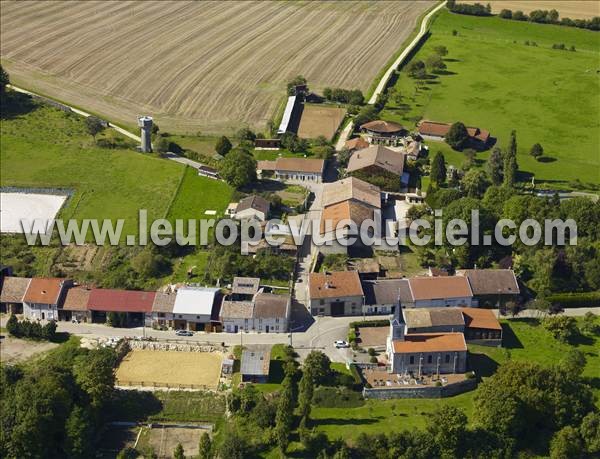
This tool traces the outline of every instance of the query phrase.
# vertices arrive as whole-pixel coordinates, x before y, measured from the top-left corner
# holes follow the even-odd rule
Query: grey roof
[[[290,299],[288,295],[280,295],[269,293],[258,293],[255,298],[254,318],[287,318],[289,301]]]
[[[236,301],[224,300],[221,306],[220,317],[223,319],[241,319],[252,318],[253,314],[254,306],[251,301]]]
[[[465,324],[464,318],[461,310],[457,308],[412,308],[403,310],[404,315],[408,328],[417,328],[441,326],[464,326]]]
[[[248,209],[253,209],[261,212],[266,215],[269,210],[269,202],[265,199],[259,196],[255,195],[251,195],[240,200],[236,208],[236,213]]]
[[[152,311],[157,312],[172,313],[175,302],[176,297],[176,293],[169,293],[157,292],[152,306]]]
[[[2,287],[0,293],[0,302],[5,303],[21,303],[31,281],[31,278],[15,277],[10,276],[4,278],[2,282]]]
[[[270,360],[270,351],[258,351],[244,350],[242,354],[241,367],[241,373],[244,375],[257,375],[261,376],[269,374]]]
[[[253,295],[258,291],[260,283],[260,278],[244,277],[234,277],[232,285],[232,294],[246,294]]]
[[[474,295],[516,294],[521,293],[514,273],[511,269],[470,269],[461,271],[459,274],[467,277]]]
[[[399,298],[401,303],[408,303],[413,302],[407,279],[390,279],[388,280],[366,281],[363,282],[363,290],[365,294],[365,301],[367,305],[382,305],[397,304]]]

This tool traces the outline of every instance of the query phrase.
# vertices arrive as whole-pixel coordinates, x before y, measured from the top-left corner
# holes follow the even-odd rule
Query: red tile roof
[[[157,292],[136,291],[109,289],[92,289],[88,301],[88,309],[91,310],[113,312],[151,312],[153,303]]]
[[[463,333],[423,333],[419,334],[406,334],[404,341],[399,340],[393,341],[393,349],[395,353],[409,353],[432,352],[454,352],[467,351],[467,347]]]
[[[466,327],[471,328],[484,329],[503,330],[498,320],[493,311],[489,309],[471,308],[460,308],[465,318]]]
[[[309,290],[311,299],[332,298],[338,298],[350,296],[363,296],[363,292],[359,276],[356,271],[338,271],[340,272],[322,273],[311,273],[309,276]]]
[[[458,298],[473,297],[472,292],[467,278],[460,276],[451,276],[447,277],[417,277],[409,279],[410,290],[414,300]]]
[[[445,137],[451,127],[451,123],[445,123],[429,121],[423,121],[418,125],[418,130],[421,135],[425,135],[441,137]],[[490,135],[489,131],[480,129],[476,127],[466,127],[468,134],[470,137],[481,141],[485,143],[489,140]]]
[[[400,124],[389,121],[381,120],[375,120],[362,124],[359,129],[363,129],[378,133],[395,133],[404,130],[404,127]]]
[[[51,304],[58,304],[58,303],[65,279],[55,278],[33,278],[30,283],[23,299],[23,301],[28,303]]]

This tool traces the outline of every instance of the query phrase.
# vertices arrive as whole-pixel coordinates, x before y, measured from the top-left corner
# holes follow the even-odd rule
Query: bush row
[[[380,319],[376,320],[372,320],[362,321],[351,322],[350,324],[350,328],[367,327],[377,327],[388,326],[389,324],[389,320],[387,319]]]
[[[562,293],[550,295],[546,298],[550,303],[559,305],[563,308],[590,307],[600,307],[600,291],[596,291],[594,292],[582,292]]]
[[[43,326],[38,322],[32,322],[28,320],[18,321],[15,315],[11,315],[6,324],[6,328],[9,334],[16,337],[30,338],[33,339],[53,340],[56,335],[56,330],[57,326],[55,321],[50,321]]]

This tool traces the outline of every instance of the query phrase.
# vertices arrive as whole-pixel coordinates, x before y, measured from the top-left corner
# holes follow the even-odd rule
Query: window
[[[323,299],[321,299],[319,303],[320,305],[324,305],[325,303]]]
[[[427,362],[429,364],[433,363],[432,362],[432,355],[428,355]]]
[[[182,315],[179,315],[179,319],[182,319]]]
[[[445,363],[450,363],[450,356],[451,355],[447,354],[445,356]]]
[[[199,317],[197,314],[196,319],[200,319],[200,315]]]
[[[276,323],[279,323],[280,321],[279,317],[278,319],[277,317],[275,320]]]
[[[412,366],[414,363],[414,356],[410,356],[409,362]]]
[[[159,317],[163,318],[165,317],[165,313],[160,313],[159,311],[158,316]]]

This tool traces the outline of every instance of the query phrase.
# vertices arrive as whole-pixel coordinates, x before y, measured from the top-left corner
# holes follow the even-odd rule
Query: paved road
[[[411,42],[391,65],[381,79],[368,102],[369,104],[373,104],[376,102],[377,98],[384,90],[391,76],[394,72],[410,53],[427,31],[429,25],[429,21],[434,14],[443,7],[444,7],[446,2],[443,1],[423,18],[419,32]]]
[[[171,152],[168,152],[162,156],[166,158],[185,165],[188,165],[197,169],[198,168],[203,165],[202,163],[195,161],[185,157],[183,157]]]

